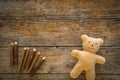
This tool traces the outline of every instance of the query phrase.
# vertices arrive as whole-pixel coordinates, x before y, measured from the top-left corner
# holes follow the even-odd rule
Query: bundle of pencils
[[[18,66],[18,43],[16,42],[12,43],[10,45],[10,66]]]
[[[47,58],[43,57],[41,59],[40,55],[40,51],[37,51],[35,48],[31,50],[29,47],[24,47],[22,54],[22,55],[19,65],[18,64],[18,43],[16,42],[12,43],[10,45],[10,66],[14,66],[18,67],[19,72],[21,72],[25,70],[29,72],[31,77],[32,76],[33,76],[37,70],[38,70],[41,65],[45,60]]]
[[[43,60],[40,58],[40,51],[37,51],[35,48],[34,49],[30,50],[30,48],[29,47],[26,47],[23,49],[23,52],[22,52],[22,57],[20,61],[20,63],[18,67],[19,72],[22,72],[23,70],[25,70],[31,74],[32,74],[31,76],[33,76],[34,74],[39,68],[41,64],[44,62],[45,59]],[[41,63],[41,61],[43,62]],[[39,64],[40,64],[40,65]],[[39,65],[39,66],[38,65]],[[35,69],[34,69],[35,68]]]

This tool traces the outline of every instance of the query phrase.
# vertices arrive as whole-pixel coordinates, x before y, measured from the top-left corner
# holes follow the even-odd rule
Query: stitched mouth
[[[94,48],[88,47],[90,50],[94,50]]]

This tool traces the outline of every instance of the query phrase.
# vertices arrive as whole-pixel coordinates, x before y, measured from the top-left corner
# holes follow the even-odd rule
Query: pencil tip
[[[35,47],[33,50],[34,51],[36,51]]]
[[[16,41],[14,44],[18,44]]]
[[[41,58],[44,60],[47,58],[45,57]]]
[[[39,51],[36,53],[40,55],[40,51]]]
[[[24,47],[24,51],[25,50],[28,48]]]

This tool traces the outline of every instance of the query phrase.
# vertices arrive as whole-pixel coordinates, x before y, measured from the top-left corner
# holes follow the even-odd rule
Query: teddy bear
[[[82,45],[84,50],[83,51],[79,50],[72,50],[71,55],[79,60],[77,62],[70,73],[71,78],[77,78],[84,69],[86,73],[86,79],[89,80],[95,80],[95,65],[96,63],[103,64],[106,62],[105,58],[101,56],[96,54],[96,52],[98,52],[100,48],[100,47],[103,43],[103,40],[100,38],[96,38],[90,37],[86,35],[82,35],[81,38],[83,42],[82,41]]]

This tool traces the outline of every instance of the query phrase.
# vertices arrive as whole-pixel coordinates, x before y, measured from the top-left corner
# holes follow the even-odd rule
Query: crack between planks
[[[96,73],[96,75],[120,75],[120,73]],[[69,73],[34,73],[37,74],[71,74]],[[7,74],[5,75],[12,74],[30,74],[28,73],[0,73],[1,74]],[[82,75],[86,73],[81,73],[81,75]]]
[[[18,46],[22,48],[23,47],[54,47],[58,48],[61,47],[78,47],[82,48],[82,46]],[[114,49],[119,48],[120,48],[120,46],[102,46],[99,48],[104,48],[102,49],[109,48],[113,48],[111,49],[116,48]],[[8,48],[10,46],[0,46],[0,48]]]

